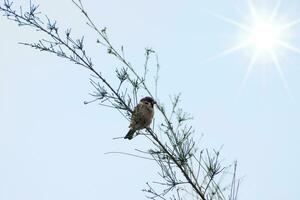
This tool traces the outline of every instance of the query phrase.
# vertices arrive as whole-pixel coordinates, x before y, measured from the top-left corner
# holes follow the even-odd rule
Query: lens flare
[[[281,36],[281,34],[278,28],[273,24],[269,22],[266,22],[262,20],[255,23],[251,29],[248,40],[250,44],[254,46],[258,51],[268,51],[276,49],[279,43]]]
[[[279,74],[287,92],[289,93],[288,85],[286,79],[285,81],[284,75],[278,54],[279,51],[287,50],[295,53],[300,54],[300,49],[292,45],[287,39],[291,32],[292,28],[300,24],[300,18],[293,21],[287,21],[286,23],[278,24],[276,19],[280,17],[278,12],[281,2],[280,0],[277,3],[273,9],[269,13],[269,15],[261,15],[257,10],[251,1],[251,0],[248,1],[249,8],[252,18],[252,23],[244,23],[231,19],[225,17],[220,15],[214,14],[216,17],[237,28],[242,31],[243,35],[239,35],[238,38],[245,38],[240,43],[235,46],[229,48],[222,52],[218,55],[214,57],[214,59],[234,52],[242,49],[249,48],[253,49],[253,53],[243,82],[244,84],[246,80],[259,59],[268,60],[273,64],[274,68]]]

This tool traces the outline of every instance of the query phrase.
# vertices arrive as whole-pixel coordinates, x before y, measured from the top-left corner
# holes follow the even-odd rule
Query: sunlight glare
[[[278,29],[275,25],[270,22],[269,22],[260,21],[255,23],[253,27],[251,29],[249,36],[249,43],[255,47],[257,51],[267,51],[274,50],[278,44],[280,40],[280,33]]]
[[[279,55],[282,55],[282,51],[285,50],[296,53],[296,54],[300,54],[300,48],[296,47],[288,40],[291,33],[290,34],[291,29],[295,26],[300,25],[300,19],[289,21],[282,22],[278,24],[280,16],[278,12],[281,4],[281,0],[278,0],[277,3],[271,11],[262,15],[258,11],[252,1],[253,0],[247,0],[250,11],[252,19],[252,24],[244,23],[220,15],[214,14],[215,16],[229,24],[230,24],[241,30],[242,35],[237,38],[244,38],[238,44],[225,50],[214,57],[214,59],[246,48],[253,48],[252,57],[248,66],[247,72],[242,84],[243,86],[255,65],[264,66],[259,63],[264,63],[268,59],[268,63],[272,63],[274,67],[278,72],[282,81],[284,84],[287,91],[288,91],[288,85],[283,72],[282,67],[279,61]]]

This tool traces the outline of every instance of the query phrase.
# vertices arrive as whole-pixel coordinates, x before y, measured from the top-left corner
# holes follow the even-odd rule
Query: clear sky
[[[217,148],[223,145],[223,155],[227,163],[238,159],[238,173],[243,179],[240,189],[239,199],[248,200],[279,200],[284,199],[299,200],[300,132],[299,116],[300,112],[300,59],[296,49],[279,47],[277,57],[281,69],[268,56],[260,54],[244,82],[253,54],[253,45],[225,55],[219,56],[221,52],[237,45],[243,31],[238,26],[216,16],[218,14],[244,24],[251,24],[251,13],[246,0],[188,0],[184,1],[174,0],[119,0],[101,1],[83,0],[95,22],[100,26],[107,26],[112,41],[116,44],[125,46],[128,59],[138,68],[143,67],[144,47],[151,47],[158,52],[162,68],[160,73],[159,94],[160,100],[167,101],[169,95],[181,92],[183,97],[182,106],[194,116],[195,134],[205,134],[200,147]],[[142,137],[129,141],[111,139],[126,134],[128,123],[118,113],[106,108],[95,105],[84,105],[83,101],[91,99],[88,94],[92,89],[88,82],[89,75],[87,71],[60,58],[19,45],[21,41],[36,41],[41,35],[28,28],[18,28],[16,24],[0,17],[0,50],[1,59],[0,68],[0,200],[28,200],[135,199],[145,199],[143,190],[146,182],[155,180],[157,168],[154,163],[130,157],[118,155],[104,155],[105,152],[114,151],[133,152],[133,148],[146,148]],[[80,12],[72,5],[71,0],[39,0],[40,8],[51,18],[57,19],[61,27],[73,27],[73,32],[77,35],[85,34],[89,45],[88,52],[94,59],[98,70],[110,78],[118,64],[105,54],[105,50],[98,48],[95,44],[95,36],[85,24]],[[286,23],[300,18],[300,2],[296,0],[281,1],[275,22]],[[253,6],[264,13],[270,13],[278,2],[274,0],[254,1]],[[299,38],[300,24],[290,28],[286,40],[296,48],[300,48]],[[284,75],[284,82],[280,70]]]

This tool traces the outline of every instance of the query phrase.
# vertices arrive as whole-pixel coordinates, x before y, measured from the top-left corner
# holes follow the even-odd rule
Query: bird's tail
[[[131,140],[132,139],[134,134],[136,130],[131,128],[128,132],[124,138],[125,139],[127,139]]]

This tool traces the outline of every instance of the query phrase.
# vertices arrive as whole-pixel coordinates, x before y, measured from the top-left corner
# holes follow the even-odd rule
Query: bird
[[[124,139],[129,139],[130,141],[133,137],[136,131],[149,127],[150,123],[151,124],[154,114],[154,104],[156,104],[156,101],[151,97],[147,96],[143,98],[142,98],[138,104],[134,109],[132,113],[129,128],[130,128]]]

